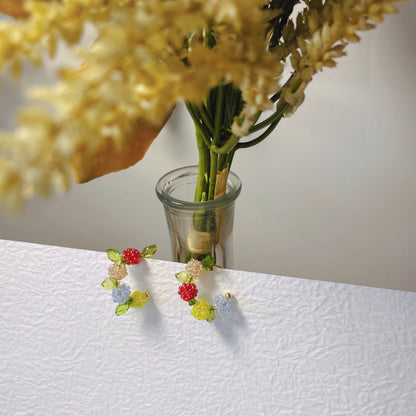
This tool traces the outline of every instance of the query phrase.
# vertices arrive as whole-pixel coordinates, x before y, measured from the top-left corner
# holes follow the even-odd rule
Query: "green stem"
[[[249,133],[253,133],[266,127],[271,124],[275,121],[276,115],[277,114],[276,112],[274,113],[266,119],[259,123],[255,125],[252,125],[249,129]]]
[[[220,147],[214,146],[210,146],[210,149],[212,153],[219,154],[226,154],[230,152],[237,144],[240,138],[232,134],[228,140]]]
[[[271,101],[275,103],[277,101],[278,101],[281,95],[281,91],[283,90],[280,90],[280,91],[273,95],[270,99]]]
[[[262,129],[275,122],[276,120],[281,118],[281,107],[280,107],[276,109],[276,110],[273,114],[266,119],[259,123],[250,127],[249,129],[249,133],[253,133]]]
[[[210,132],[211,136],[215,133],[214,132],[213,123],[210,115],[205,105],[203,103],[200,107],[200,109],[199,113],[204,124],[206,125]]]
[[[198,110],[197,107],[192,104],[188,102],[186,104],[188,111],[190,114],[194,122],[195,126],[196,129],[200,132],[201,136],[201,137],[204,141],[206,146],[209,148],[211,147],[211,142],[210,138],[211,136],[209,132],[205,126],[204,123],[201,122],[201,118]]]
[[[196,129],[196,138],[199,156],[198,172],[197,183],[195,193],[194,201],[198,202],[203,200],[207,198],[208,172],[208,168],[210,160],[210,153],[204,142],[198,129]]]
[[[228,166],[228,170],[230,171],[232,162],[234,157],[235,151],[236,153],[237,148],[235,147],[232,151],[227,154],[226,157],[225,166]]]
[[[217,175],[218,167],[218,155],[214,153],[211,153],[210,170],[209,179],[209,183],[208,200],[213,200],[215,196],[215,188]]]
[[[237,150],[243,148],[248,148],[253,146],[256,145],[261,142],[270,135],[270,134],[275,128],[283,116],[285,111],[290,107],[290,104],[283,102],[279,109],[273,116],[274,120],[273,121],[270,125],[267,130],[258,137],[257,138],[247,142],[238,143],[235,148],[235,150]]]
[[[214,147],[217,144],[220,137],[221,132],[223,109],[224,88],[223,84],[220,84],[217,88],[218,92],[216,100],[216,105],[214,123],[214,128],[212,144]]]
[[[218,171],[221,171],[225,169],[227,165],[227,154],[220,154],[218,157]]]

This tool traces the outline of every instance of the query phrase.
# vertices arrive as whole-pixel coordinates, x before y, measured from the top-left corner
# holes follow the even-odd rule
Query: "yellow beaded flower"
[[[147,303],[148,294],[143,292],[137,291],[136,291],[131,294],[131,300],[130,307],[141,308]]]
[[[209,317],[210,313],[210,307],[206,301],[202,298],[196,302],[193,307],[191,311],[192,314],[196,319],[201,320],[205,320]]]

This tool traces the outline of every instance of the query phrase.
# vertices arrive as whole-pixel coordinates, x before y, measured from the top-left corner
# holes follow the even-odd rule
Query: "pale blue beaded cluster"
[[[113,288],[112,291],[112,298],[115,303],[124,303],[128,301],[126,300],[129,300],[131,294],[131,290],[129,286],[125,284],[121,284],[118,286]]]
[[[213,304],[217,316],[221,316],[229,314],[231,311],[231,304],[230,300],[225,297],[224,295],[218,295],[214,297]]]

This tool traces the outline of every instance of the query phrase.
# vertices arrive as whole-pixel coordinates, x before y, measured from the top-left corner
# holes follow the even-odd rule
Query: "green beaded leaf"
[[[142,250],[141,255],[141,257],[146,258],[152,257],[156,252],[157,250],[157,246],[155,245],[149,245],[151,246],[147,246]]]
[[[114,249],[108,249],[106,250],[109,260],[110,260],[114,262],[120,263],[124,262],[124,260],[121,253],[118,251]]]
[[[208,271],[212,269],[215,264],[215,258],[210,255],[206,255],[202,261],[203,268]]]
[[[130,306],[130,303],[126,302],[127,303],[119,304],[117,307],[115,311],[116,315],[119,316],[125,313],[129,310]]]
[[[197,301],[196,298],[191,299],[188,303],[190,306],[194,306],[192,305],[196,304]]]
[[[192,276],[185,271],[183,271],[175,274],[176,278],[180,283],[187,283],[194,282],[194,280]]]
[[[210,306],[210,313],[207,319],[205,319],[209,322],[211,322],[215,319],[216,315],[215,309],[211,304]]]
[[[107,278],[100,284],[106,289],[112,289],[119,286],[120,284],[120,282],[118,280],[109,278]]]

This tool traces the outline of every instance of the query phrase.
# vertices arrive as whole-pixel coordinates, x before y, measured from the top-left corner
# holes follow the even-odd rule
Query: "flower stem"
[[[212,142],[212,146],[216,146],[219,141],[221,132],[223,115],[223,106],[224,92],[224,88],[223,84],[220,84],[217,88],[218,92],[217,95],[215,112],[214,125],[213,138]]]
[[[286,102],[282,102],[281,104],[274,114],[263,122],[267,122],[261,127],[269,126],[265,132],[255,139],[245,142],[238,143],[235,148],[235,150],[244,148],[248,148],[258,144],[270,135],[273,131],[282,118],[285,112],[290,106],[290,104]],[[260,126],[262,123],[260,123],[256,126]]]
[[[210,157],[210,153],[203,140],[200,131],[196,128],[196,137],[198,149],[199,157],[198,172],[197,183],[195,192],[194,201],[197,202],[202,201],[206,199],[208,194],[207,190],[208,180],[208,175],[207,175]]]
[[[215,195],[215,190],[217,173],[218,159],[218,155],[214,153],[211,153],[209,183],[208,200],[213,200]]]
[[[211,90],[205,101],[198,105],[190,102],[186,102],[186,106],[195,124],[197,144],[199,156],[199,164],[197,184],[195,192],[195,201],[211,200],[215,199],[216,191],[217,174],[221,171],[222,179],[224,178],[224,171],[228,172],[234,152],[230,154],[237,145],[240,138],[231,133],[231,127],[235,117],[240,113],[243,103],[240,90],[236,89],[232,84],[220,84]]]

